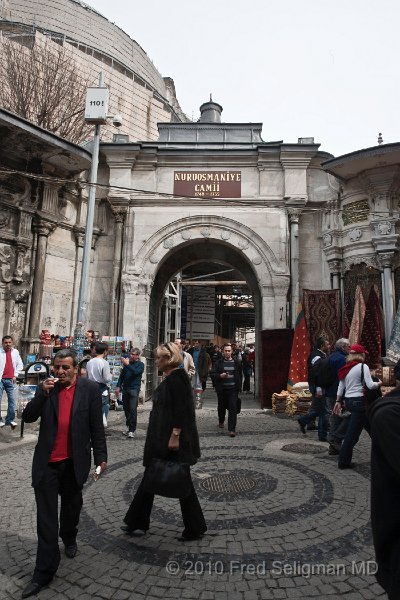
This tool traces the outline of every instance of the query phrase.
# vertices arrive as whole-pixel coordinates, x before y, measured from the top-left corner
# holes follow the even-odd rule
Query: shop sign
[[[178,196],[211,198],[241,198],[241,171],[174,171],[174,194]]]

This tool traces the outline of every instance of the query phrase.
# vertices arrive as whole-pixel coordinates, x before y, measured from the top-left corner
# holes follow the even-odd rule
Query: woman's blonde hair
[[[181,351],[175,343],[171,342],[166,342],[168,343],[158,345],[155,351],[155,357],[162,356],[168,357],[168,361],[167,364],[172,368],[178,368],[182,363],[183,359]]]
[[[349,353],[346,358],[346,362],[356,361],[359,362],[364,362],[365,360],[365,354],[363,353]]]

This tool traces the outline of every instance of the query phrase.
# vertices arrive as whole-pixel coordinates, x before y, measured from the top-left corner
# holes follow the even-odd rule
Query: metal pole
[[[77,322],[86,323],[87,319],[88,290],[89,288],[89,274],[91,255],[91,249],[93,230],[97,177],[99,157],[100,129],[100,124],[96,124],[93,140],[92,160],[89,184],[90,184],[88,197],[86,223],[82,263],[81,275],[79,293],[77,318]],[[99,87],[104,87],[104,75],[102,71],[99,75]]]

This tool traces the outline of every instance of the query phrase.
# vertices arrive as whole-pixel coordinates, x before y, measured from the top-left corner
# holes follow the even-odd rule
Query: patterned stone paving
[[[250,397],[243,397],[243,409],[239,418],[236,438],[228,437],[226,430],[218,430],[214,393],[207,389],[203,410],[197,411],[203,457],[191,471],[209,529],[201,540],[183,543],[176,540],[182,529],[179,501],[156,497],[150,531],[142,538],[127,537],[119,529],[128,505],[143,472],[142,455],[150,403],[140,408],[137,438],[131,441],[123,436],[124,424],[121,412],[110,415],[109,470],[98,482],[89,481],[84,490],[84,503],[78,540],[79,552],[74,560],[62,559],[58,573],[51,586],[40,593],[40,599],[99,599],[116,600],[173,598],[210,600],[301,599],[354,600],[387,598],[373,576],[375,566],[369,519],[369,438],[364,434],[355,451],[354,459],[358,466],[354,471],[338,471],[335,458],[327,455],[327,446],[317,441],[316,431],[301,435],[295,420],[259,411]],[[16,433],[7,436],[9,441],[0,445],[0,466],[2,507],[0,557],[0,600],[20,598],[22,588],[30,580],[36,548],[34,495],[30,483],[30,471],[36,425],[28,426],[22,442]],[[255,483],[248,490],[236,489],[209,490],[205,484],[208,478],[222,476],[243,479]]]

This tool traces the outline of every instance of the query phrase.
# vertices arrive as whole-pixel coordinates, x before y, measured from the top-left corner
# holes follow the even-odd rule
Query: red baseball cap
[[[368,355],[369,354],[367,350],[362,345],[358,344],[355,344],[351,346],[349,350],[349,353],[360,354],[364,354]]]

